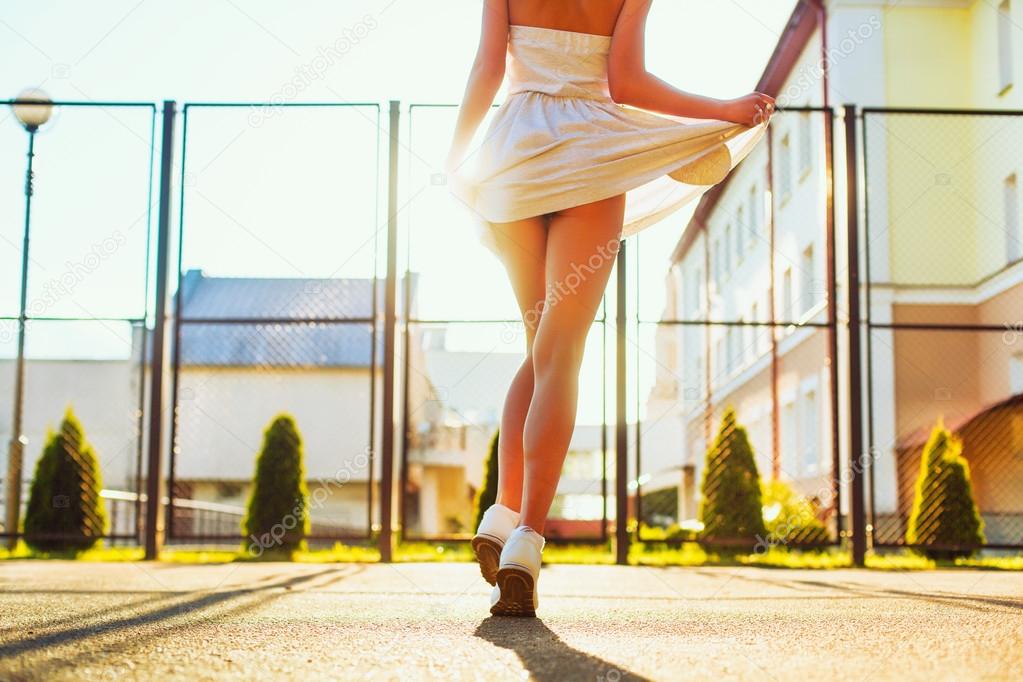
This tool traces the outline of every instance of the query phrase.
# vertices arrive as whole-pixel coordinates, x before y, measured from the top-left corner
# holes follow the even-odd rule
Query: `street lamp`
[[[15,371],[15,389],[11,439],[9,447],[5,526],[8,536],[8,548],[16,548],[20,513],[23,452],[26,440],[22,432],[22,409],[24,385],[24,363],[25,331],[27,316],[27,280],[28,274],[31,201],[33,190],[33,166],[35,133],[51,118],[53,103],[43,90],[29,89],[19,94],[13,105],[14,114],[28,133],[29,137],[25,183],[25,212],[21,272],[21,284],[18,323],[18,338]]]

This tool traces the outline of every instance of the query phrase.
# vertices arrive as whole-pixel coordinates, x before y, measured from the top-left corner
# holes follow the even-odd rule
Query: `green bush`
[[[499,430],[496,430],[491,440],[487,457],[484,466],[484,480],[475,500],[475,520],[471,531],[475,532],[478,528],[487,509],[495,503],[498,489],[499,455]]]
[[[293,418],[285,413],[276,417],[264,433],[262,448],[257,458],[255,475],[245,517],[242,523],[244,533],[251,542],[248,546],[249,553],[260,557],[264,553],[290,555],[304,546],[304,540],[310,529],[308,491],[305,481],[302,441]]]
[[[85,440],[81,424],[69,406],[58,432],[49,431],[43,451],[34,472],[24,524],[25,542],[33,549],[39,551],[83,551],[93,547],[106,532],[107,520],[100,493],[102,485],[98,461],[91,447]]]
[[[908,544],[923,546],[925,554],[934,559],[950,559],[971,556],[975,548],[985,542],[983,523],[973,496],[968,463],[962,455],[962,442],[939,422],[932,432],[923,450],[912,510],[905,539]],[[925,549],[933,545],[935,549]]]
[[[641,500],[641,515],[640,522],[652,527],[668,525],[672,525],[673,520],[678,516],[678,510],[679,490],[677,486],[672,486],[643,494]]]
[[[814,504],[794,491],[790,486],[782,481],[776,480],[762,483],[762,499],[766,529],[768,533],[769,544],[796,544],[805,543],[809,544],[826,542],[830,539],[827,529],[817,516]]]
[[[712,544],[726,545],[726,550],[738,552],[750,551],[766,534],[762,513],[760,482],[752,448],[745,429],[737,424],[734,409],[730,407],[725,411],[718,435],[712,447],[707,451],[701,486],[702,498],[699,516],[704,527],[699,538]]]

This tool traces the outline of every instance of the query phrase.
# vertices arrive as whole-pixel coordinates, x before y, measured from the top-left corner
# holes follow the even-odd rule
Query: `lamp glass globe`
[[[25,128],[29,130],[35,130],[44,124],[50,119],[53,108],[52,101],[46,93],[38,89],[26,89],[17,96],[13,108],[15,115]]]

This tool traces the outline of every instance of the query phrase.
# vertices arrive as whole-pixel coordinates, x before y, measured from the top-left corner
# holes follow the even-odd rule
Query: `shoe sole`
[[[497,582],[500,592],[500,598],[491,608],[491,614],[496,616],[535,617],[535,610],[533,601],[535,586],[533,576],[525,570],[512,567],[507,567],[497,570]]]
[[[502,546],[492,539],[482,536],[476,536],[471,541],[471,545],[479,565],[482,576],[487,583],[491,585],[496,585]]]

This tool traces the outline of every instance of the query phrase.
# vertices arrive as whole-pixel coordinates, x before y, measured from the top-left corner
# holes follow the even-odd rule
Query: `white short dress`
[[[607,74],[611,37],[537,27],[511,25],[507,59],[508,95],[488,126],[481,144],[448,177],[449,190],[472,211],[481,239],[491,247],[489,223],[515,222],[626,193],[626,209],[623,236],[632,235],[686,206],[723,179],[752,150],[764,134],[766,123],[752,128],[726,122],[687,119],[657,114],[617,104],[609,95]]]

